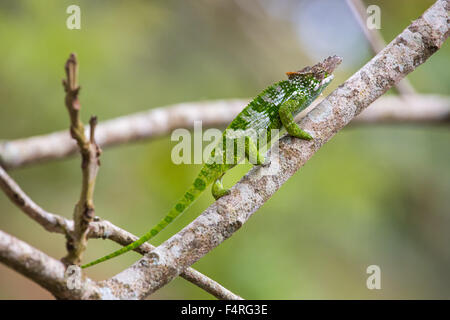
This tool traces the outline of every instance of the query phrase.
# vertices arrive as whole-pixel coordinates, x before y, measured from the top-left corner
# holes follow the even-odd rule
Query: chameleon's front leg
[[[290,135],[302,139],[309,140],[313,137],[306,132],[302,130],[294,120],[292,113],[298,108],[298,102],[292,100],[288,100],[282,104],[279,110],[279,115],[282,123]]]
[[[226,195],[230,194],[230,190],[223,187],[222,180],[223,174],[221,177],[216,180],[213,184],[211,189],[213,197],[217,200],[222,197]]]

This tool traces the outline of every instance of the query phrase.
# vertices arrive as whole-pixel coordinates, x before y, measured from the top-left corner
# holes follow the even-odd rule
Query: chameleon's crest
[[[307,75],[311,75],[315,77],[318,81],[322,81],[326,77],[331,74],[342,61],[342,58],[335,56],[330,56],[323,61],[311,67],[308,66],[298,71],[292,72],[288,72],[286,73],[289,79],[293,79],[300,76]]]

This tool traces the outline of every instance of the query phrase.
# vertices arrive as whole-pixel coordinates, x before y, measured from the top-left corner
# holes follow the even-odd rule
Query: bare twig
[[[110,288],[109,294],[117,298],[128,299],[138,299],[146,297],[169,282],[187,267],[193,264],[239,229],[251,216],[261,206],[325,143],[344,127],[357,115],[396,83],[424,62],[440,48],[449,35],[449,21],[447,11],[450,7],[449,0],[439,0],[392,41],[389,45],[325,99],[300,122],[301,127],[315,138],[310,141],[295,139],[288,136],[280,140],[279,147],[279,159],[272,158],[271,168],[255,167],[233,187],[229,196],[222,197],[207,209],[189,225],[131,266],[113,277],[100,284]],[[280,168],[271,175],[261,174],[265,171],[278,166]]]
[[[0,187],[9,198],[15,204],[26,214],[41,225],[48,231],[73,236],[74,230],[74,224],[72,220],[65,219],[64,217],[46,211],[34,202],[6,172],[0,166]],[[138,239],[138,237],[129,232],[118,227],[106,220],[97,220],[90,223],[88,233],[88,238],[94,238],[109,239],[124,246]],[[219,299],[236,300],[241,299],[240,297],[222,286],[220,284],[192,268],[188,268],[180,276],[208,292]],[[154,247],[147,242],[134,250],[143,255],[149,253]]]
[[[223,300],[241,300],[242,298],[224,287],[215,281],[192,268],[189,267],[179,275],[184,279],[196,285],[217,298]],[[107,221],[92,222],[90,226],[89,235],[90,238],[108,238],[124,246],[136,241],[138,237],[125,230],[118,227]],[[147,242],[134,250],[143,255],[151,252],[151,251],[156,248],[149,243]]]
[[[371,124],[375,125],[386,124],[407,125],[416,124],[425,125],[430,124],[437,125],[450,123],[450,97],[435,95],[419,95],[413,94],[403,96],[393,95],[385,96],[373,102],[368,108],[364,110],[352,120],[351,125],[364,125]],[[310,111],[324,99],[317,99],[315,103],[303,111],[296,118],[297,123]]]
[[[243,108],[248,103],[249,99],[224,100],[184,103],[159,108],[98,123],[96,130],[96,141],[103,148],[146,139],[152,139],[169,134],[176,128],[192,128],[195,121],[201,121],[203,128],[226,126]],[[0,162],[8,169],[12,169],[49,160],[65,158],[77,151],[77,147],[66,130],[45,135],[10,141],[0,142]],[[393,109],[390,121],[394,123],[402,123],[411,121],[415,123],[439,123],[448,119],[450,107],[450,98],[437,95],[414,95],[408,102],[389,97],[382,97],[373,103],[371,110],[372,123],[376,123],[377,119],[383,119],[379,116],[387,112],[384,104],[385,98]],[[419,115],[423,116],[425,114],[415,112],[413,116],[406,107],[409,101],[416,101],[413,103],[427,112],[423,120]],[[351,123],[365,122],[358,116]],[[402,110],[401,114],[396,111],[397,107]],[[378,116],[378,108],[382,110]],[[366,111],[361,114],[362,118]],[[87,133],[89,128],[84,129]]]
[[[378,124],[385,123],[408,124],[416,123],[417,124],[429,124],[450,123],[450,98],[443,97],[435,95],[416,95],[412,95],[398,96],[390,95],[376,101],[355,118],[351,124]]]
[[[211,127],[223,125],[232,120],[242,109],[248,101],[243,99],[234,100],[197,102],[189,103],[183,103],[155,109],[102,122],[96,127],[96,141],[102,148],[144,139],[160,137],[166,135],[174,129],[182,127],[191,128],[195,120],[201,120],[204,127]],[[0,142],[0,163],[7,169],[15,168],[45,160],[64,158],[77,152],[77,147],[66,130],[50,134],[12,141]]]
[[[90,122],[90,131],[89,138],[86,137],[84,127],[79,115],[80,107],[78,96],[80,88],[78,85],[78,63],[75,55],[71,54],[66,64],[66,71],[67,79],[62,80],[66,93],[65,103],[69,113],[71,125],[70,126],[70,132],[73,139],[77,142],[82,158],[82,188],[79,200],[74,209],[74,230],[73,235],[67,237],[67,245],[68,255],[62,259],[66,264],[80,264],[82,257],[87,245],[87,236],[89,224],[93,219],[95,215],[95,210],[93,200],[94,187],[97,174],[100,163],[99,159],[101,151],[95,140],[95,130],[97,122],[97,117],[91,117]]]
[[[47,231],[65,234],[73,227],[71,220],[70,222],[64,218],[55,214],[47,212],[38,205],[29,197],[25,194],[17,184],[4,170],[0,165],[0,187],[13,203],[17,205],[24,213],[44,227]]]
[[[367,18],[366,9],[362,1],[360,0],[347,0],[347,3],[350,8],[366,38],[367,39],[374,54],[376,54],[382,50],[386,45],[386,44],[380,32],[376,29],[370,29],[367,27],[365,19]],[[395,84],[395,87],[399,93],[404,94],[414,94],[415,90],[406,78],[401,81]]]

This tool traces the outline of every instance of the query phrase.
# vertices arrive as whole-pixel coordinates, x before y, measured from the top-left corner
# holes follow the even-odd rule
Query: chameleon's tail
[[[203,178],[199,176],[195,181],[195,182],[188,190],[184,195],[161,221],[151,229],[144,235],[134,242],[112,253],[91,262],[82,266],[81,268],[86,268],[97,264],[118,256],[129,251],[133,250],[137,248],[147,241],[154,237],[190,206],[199,196],[209,183]]]

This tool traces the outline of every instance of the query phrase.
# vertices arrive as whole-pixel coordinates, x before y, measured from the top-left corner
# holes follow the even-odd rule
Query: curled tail
[[[134,242],[114,252],[103,257],[82,266],[80,268],[86,268],[108,260],[110,259],[137,248],[147,241],[154,237],[190,206],[199,196],[208,185],[212,183],[212,180],[211,182],[203,176],[199,175],[192,186],[188,190],[184,195],[169,212],[161,221],[140,238]]]

